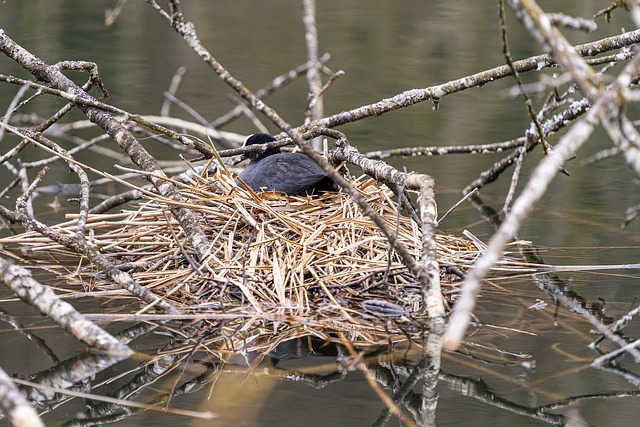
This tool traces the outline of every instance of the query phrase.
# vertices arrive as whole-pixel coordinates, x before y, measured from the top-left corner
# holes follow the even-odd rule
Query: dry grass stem
[[[275,322],[270,327],[288,336],[309,333],[326,337],[327,331],[348,332],[352,338],[362,343],[386,342],[387,338],[405,339],[407,333],[423,333],[422,321],[426,316],[420,294],[420,287],[375,225],[346,194],[338,193],[314,197],[293,197],[272,193],[259,193],[237,186],[233,176],[223,169],[214,174],[197,177],[191,186],[180,184],[180,190],[186,201],[180,202],[181,207],[200,212],[203,226],[211,243],[202,261],[196,265],[185,261],[182,251],[194,254],[180,225],[170,213],[167,198],[147,198],[118,213],[89,215],[86,227],[100,251],[130,273],[137,282],[178,307],[186,314],[234,313],[246,328],[247,316],[258,316],[258,330],[278,318],[294,322]],[[91,264],[68,249],[31,231],[1,239],[3,253],[46,269],[65,279],[64,289],[69,293],[124,298],[124,294],[108,293],[116,287]],[[471,240],[447,235],[437,235],[438,256],[441,267],[456,266],[465,272],[482,252]],[[353,183],[360,193],[393,230],[398,220],[398,207],[389,188],[367,177],[362,177]],[[397,238],[417,259],[421,255],[421,233],[419,227],[409,218],[400,216]],[[506,257],[495,269],[511,272],[531,271],[530,265]],[[455,297],[458,278],[443,273],[443,287],[447,295]],[[120,308],[132,314],[149,313],[153,306],[129,304]],[[69,215],[69,221],[56,227],[62,233],[75,233],[75,215]]]

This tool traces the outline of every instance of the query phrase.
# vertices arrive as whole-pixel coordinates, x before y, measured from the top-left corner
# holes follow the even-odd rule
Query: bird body
[[[298,153],[282,153],[279,147],[267,149],[263,154],[249,153],[250,162],[243,171],[239,174],[239,178],[249,187],[256,192],[265,191],[283,192],[290,196],[309,195],[329,191],[337,191],[337,186],[322,168],[305,155]],[[276,140],[269,135],[265,134],[252,134],[247,139],[244,145],[262,144]]]

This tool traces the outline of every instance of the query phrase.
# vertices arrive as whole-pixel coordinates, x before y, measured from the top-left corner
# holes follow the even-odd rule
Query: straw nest
[[[182,184],[181,190],[186,200],[181,206],[197,211],[212,244],[204,260],[197,261],[184,232],[168,210],[168,201],[150,197],[116,214],[90,215],[87,228],[100,251],[129,272],[137,282],[189,313],[252,313],[258,316],[287,316],[336,330],[367,326],[372,328],[376,318],[386,325],[391,317],[394,324],[403,320],[410,323],[424,315],[419,286],[375,225],[347,195],[340,193],[311,197],[292,197],[271,193],[258,194],[237,186],[232,175],[223,169],[212,175],[196,176],[188,185]],[[24,260],[35,261],[64,278],[66,291],[81,284],[83,291],[112,296],[117,287],[85,259],[37,234],[28,232],[0,240],[2,251]],[[397,233],[399,241],[417,258],[421,255],[421,232],[407,216],[400,215],[391,190],[369,178],[363,177],[353,183],[370,205]],[[439,261],[442,266],[453,265],[465,270],[481,252],[472,242],[457,237],[437,235]],[[75,232],[75,221],[70,221],[55,228],[62,233]],[[455,285],[449,276],[442,275],[445,293],[450,294]]]

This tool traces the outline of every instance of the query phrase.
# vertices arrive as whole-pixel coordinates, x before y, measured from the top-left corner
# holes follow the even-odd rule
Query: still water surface
[[[345,71],[324,96],[327,115],[370,103],[411,88],[431,86],[503,63],[494,2],[426,2],[415,0],[361,2],[328,0],[317,3],[320,51],[332,53],[328,67]],[[8,1],[0,6],[0,26],[15,40],[48,63],[76,59],[96,61],[111,95],[111,104],[139,114],[157,114],[175,70],[182,65],[188,69],[177,95],[210,121],[232,108],[225,96],[230,92],[151,8],[143,1],[128,1],[114,27],[103,26],[104,9],[114,6],[114,1],[35,1]],[[442,374],[477,380],[498,397],[530,409],[572,396],[623,391],[638,393],[638,388],[617,375],[593,370],[588,365],[597,354],[586,347],[593,337],[589,323],[564,308],[556,309],[552,297],[538,289],[530,277],[495,282],[483,292],[476,314],[485,326],[468,340],[485,350],[469,349],[473,356],[445,354]],[[637,221],[624,231],[620,229],[626,207],[638,203],[638,182],[618,157],[582,168],[577,161],[570,165],[571,177],[560,175],[524,227],[520,237],[537,243],[546,262],[557,264],[620,264],[638,262],[640,225]],[[349,372],[344,379],[320,389],[255,372],[247,374],[239,360],[236,373],[231,369],[217,378],[216,385],[171,401],[177,407],[212,411],[220,417],[213,421],[196,421],[180,416],[144,411],[114,425],[223,425],[344,426],[370,425],[385,406],[359,372]],[[231,72],[253,90],[306,60],[300,1],[233,1],[183,2],[188,19],[193,20],[204,44]],[[513,82],[505,79],[492,85],[449,96],[436,112],[426,103],[340,128],[361,151],[406,146],[454,145],[497,142],[519,137],[529,125],[522,101],[506,96]],[[448,156],[389,160],[392,165],[434,175],[439,209],[444,212],[460,198],[460,190],[499,157]],[[547,424],[468,396],[445,377],[441,378],[438,425],[540,426]],[[610,271],[598,273],[563,274],[562,278],[589,303],[606,300],[607,315],[615,318],[629,310],[640,290],[637,271]],[[554,413],[566,413],[575,409],[591,425],[634,426],[640,416],[638,397],[600,398],[579,401]],[[22,376],[47,368],[52,361],[33,349],[32,343],[6,325],[3,329],[0,363],[6,371]],[[2,302],[0,308],[38,333],[62,361],[79,351],[71,338],[57,333],[21,302]],[[269,98],[267,102],[293,124],[300,124],[307,94],[304,78]],[[493,231],[470,203],[459,207],[441,226],[442,231],[457,234],[467,228],[483,240]],[[516,58],[541,53],[510,16],[510,44]],[[278,363],[277,368],[335,373],[335,359],[330,357]],[[542,6],[590,16],[605,3],[593,1],[544,2]],[[499,210],[509,181],[505,177],[481,192],[484,201]],[[78,401],[44,416],[51,425],[63,423],[83,408]],[[516,363],[497,363],[499,351],[533,356],[535,369]],[[609,24],[599,19],[601,36],[615,34],[627,23],[619,12]],[[610,145],[605,135],[597,134],[583,150],[582,158]],[[28,77],[5,57],[0,58],[0,73]],[[245,118],[224,129],[246,134],[256,131]],[[16,91],[4,83],[0,89],[3,110]],[[169,149],[150,148],[160,159],[177,160]],[[570,35],[576,43],[601,37],[574,33]],[[158,343],[138,343],[140,351],[153,353]],[[111,170],[114,160],[104,158],[104,170]],[[540,300],[545,303],[539,311],[529,308]],[[640,330],[632,326],[627,332],[633,338]],[[190,118],[173,106],[173,115]],[[638,373],[630,359],[624,367]],[[63,182],[64,175],[48,177]]]

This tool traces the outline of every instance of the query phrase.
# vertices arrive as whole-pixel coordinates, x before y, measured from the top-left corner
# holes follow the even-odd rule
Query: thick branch
[[[10,264],[0,258],[0,274],[4,282],[22,299],[53,320],[59,325],[91,348],[127,355],[131,354],[131,350],[112,336],[79,313],[69,304],[63,301],[47,286],[41,284],[33,279],[29,271],[21,267]]]

